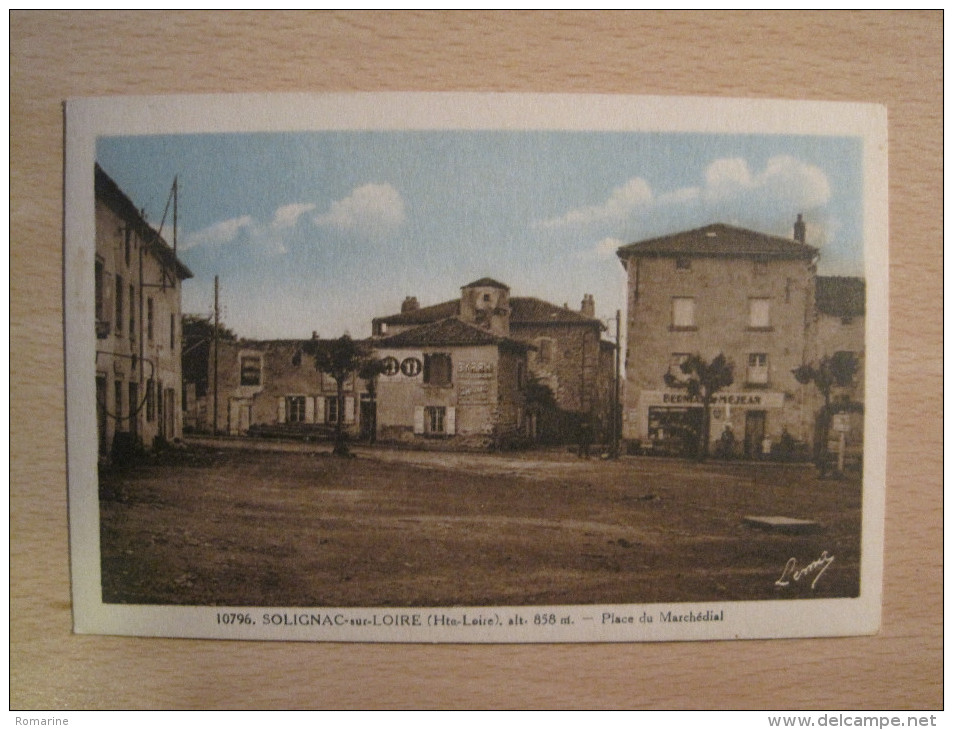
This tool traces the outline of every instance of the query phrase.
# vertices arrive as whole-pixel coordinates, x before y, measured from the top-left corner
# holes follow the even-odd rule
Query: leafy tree
[[[815,367],[814,363],[801,365],[791,372],[800,384],[814,383],[824,400],[824,405],[815,417],[814,455],[818,465],[822,466],[824,448],[834,411],[839,409],[832,405],[833,388],[847,388],[852,386],[859,368],[859,360],[853,352],[840,351],[831,356],[824,356]]]
[[[337,384],[337,417],[335,425],[335,445],[332,453],[339,456],[348,456],[349,452],[343,428],[343,419],[345,399],[344,392],[345,383],[350,376],[357,372],[362,378],[381,366],[372,364],[375,359],[371,347],[365,343],[354,340],[346,334],[335,340],[307,340],[293,357],[293,364],[299,364],[302,353],[313,357],[315,369],[332,377]]]
[[[184,314],[182,320],[182,369],[183,383],[194,383],[196,388],[196,397],[204,397],[208,391],[209,365],[215,332],[215,326],[211,318],[193,314]],[[237,340],[234,331],[219,324],[218,329],[219,340],[223,342]]]
[[[708,455],[711,409],[716,393],[733,384],[733,365],[723,354],[719,354],[709,362],[696,353],[688,356],[678,367],[684,377],[680,377],[670,370],[663,376],[667,387],[686,389],[689,395],[700,400],[703,407],[703,418],[699,438],[697,457],[700,461]]]

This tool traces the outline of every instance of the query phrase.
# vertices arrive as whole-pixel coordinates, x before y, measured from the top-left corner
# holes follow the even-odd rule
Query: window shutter
[[[322,396],[318,396],[314,399],[316,408],[315,419],[316,423],[324,423],[326,419],[325,416],[325,398]]]
[[[285,400],[282,396],[277,399],[277,423],[286,423],[286,407]]]
[[[305,397],[305,423],[314,423],[315,412],[314,403],[314,399],[311,397]]]
[[[449,405],[446,409],[445,424],[444,422],[445,432],[449,435],[455,434],[455,407]]]
[[[424,406],[415,406],[414,411],[414,422],[413,426],[415,434],[424,434]]]
[[[344,398],[344,422],[347,424],[353,424],[355,419],[355,398],[349,396]]]

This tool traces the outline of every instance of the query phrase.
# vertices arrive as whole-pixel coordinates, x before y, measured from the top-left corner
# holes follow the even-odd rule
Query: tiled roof
[[[818,311],[824,314],[840,317],[848,317],[863,316],[865,312],[865,279],[857,277],[818,276],[816,280],[816,304]]]
[[[677,256],[767,258],[784,259],[813,259],[818,253],[817,248],[797,241],[724,224],[716,223],[701,228],[629,244],[617,249],[617,255],[624,260],[632,256],[653,256],[672,257]]]
[[[512,339],[495,335],[488,331],[476,326],[468,324],[454,317],[452,317],[410,329],[395,335],[378,340],[375,344],[378,348],[417,347],[428,346],[465,346],[496,345],[518,349],[527,349],[527,345]]]
[[[459,315],[460,300],[456,299],[425,307],[384,317],[374,318],[375,323],[402,325],[424,324]]]
[[[597,320],[585,316],[578,311],[554,304],[532,297],[511,297],[510,302],[511,312],[510,323],[569,323],[594,324]]]
[[[592,324],[598,321],[582,315],[579,311],[560,306],[532,297],[511,297],[509,301],[511,312],[510,319],[512,323],[522,324],[559,323]],[[405,325],[424,324],[460,315],[460,299],[455,299],[426,307],[383,317],[375,318],[373,322],[391,325]]]

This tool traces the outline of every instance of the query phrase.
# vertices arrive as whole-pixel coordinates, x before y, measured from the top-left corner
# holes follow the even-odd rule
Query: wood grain
[[[938,709],[942,705],[942,300],[942,11],[868,12],[11,12],[11,286],[10,703],[12,709],[151,708],[475,708]],[[674,94],[865,101],[887,104],[890,121],[890,398],[884,618],[879,636],[841,639],[583,646],[422,646],[275,644],[75,636],[71,634],[65,464],[61,290],[63,99],[72,96],[152,93],[347,90],[454,90]]]

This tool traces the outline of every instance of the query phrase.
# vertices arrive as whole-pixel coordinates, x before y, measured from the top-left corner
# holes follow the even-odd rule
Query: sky
[[[620,245],[719,222],[791,238],[797,213],[804,213],[808,243],[820,249],[819,274],[863,275],[863,223],[862,141],[859,137],[633,132],[419,130],[98,137],[97,161],[158,229],[174,178],[178,179],[177,253],[195,275],[183,285],[183,312],[209,316],[213,310],[214,276],[219,275],[222,322],[242,337],[263,339],[370,335],[372,317],[397,313],[404,298],[412,294],[424,306],[459,297],[461,286],[485,276],[508,284],[512,296],[532,296],[578,309],[584,294],[594,294],[597,316],[610,321],[625,304],[625,273],[615,253]],[[173,242],[171,211],[161,229],[166,241]]]

